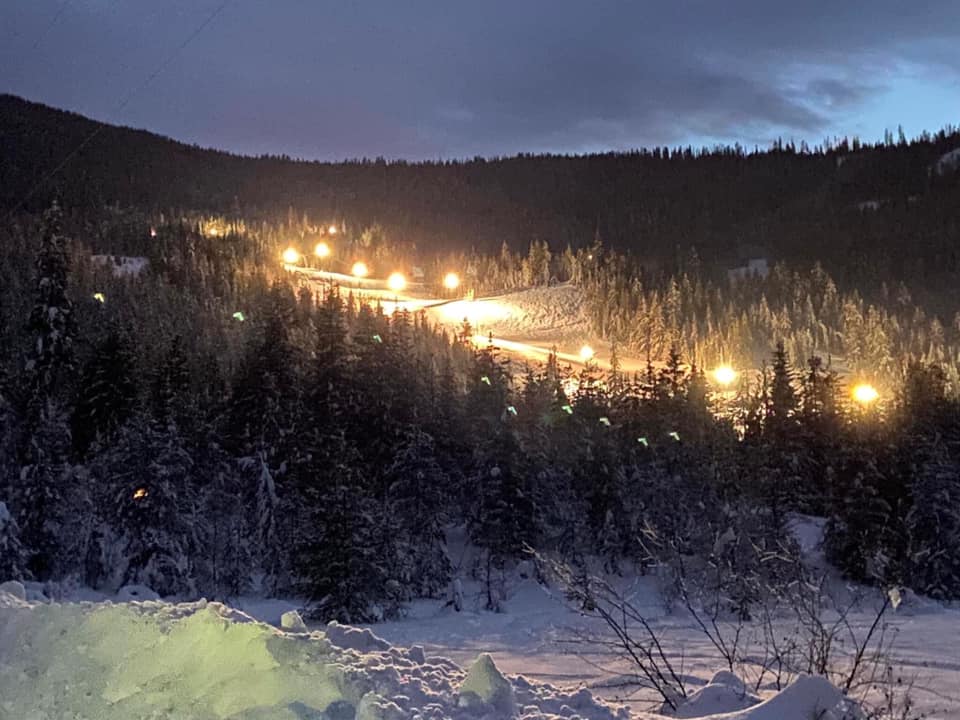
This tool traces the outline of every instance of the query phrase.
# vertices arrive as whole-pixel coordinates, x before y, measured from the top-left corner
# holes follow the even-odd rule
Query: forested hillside
[[[9,209],[29,196],[28,208],[43,209],[57,193],[78,207],[93,208],[109,204],[153,210],[177,208],[275,219],[291,209],[318,217],[348,218],[357,228],[381,224],[397,242],[412,242],[422,249],[497,251],[502,243],[523,250],[534,240],[546,240],[555,249],[583,247],[599,237],[608,247],[630,252],[651,265],[672,267],[694,247],[708,269],[736,263],[742,247],[758,247],[773,259],[808,265],[816,258],[843,284],[852,284],[864,294],[884,281],[903,280],[932,292],[956,286],[960,269],[960,176],[953,165],[936,166],[941,157],[960,146],[960,134],[952,128],[914,140],[892,136],[874,146],[844,139],[816,149],[779,142],[773,149],[717,148],[663,148],[577,157],[538,156],[423,163],[360,160],[338,163],[301,162],[283,158],[248,158],[187,146],[146,132],[102,125],[77,115],[7,96],[0,97],[0,203]],[[40,181],[69,157],[52,179]]]

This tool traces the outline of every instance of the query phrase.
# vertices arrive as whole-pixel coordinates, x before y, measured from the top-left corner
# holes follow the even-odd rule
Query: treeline
[[[291,207],[319,218],[348,219],[358,227],[384,226],[398,243],[415,244],[420,250],[495,253],[503,243],[521,252],[533,241],[545,241],[555,248],[582,248],[598,237],[606,246],[673,273],[694,246],[708,269],[734,265],[743,246],[759,247],[771,258],[797,267],[817,258],[845,290],[855,286],[862,292],[903,281],[936,313],[943,309],[933,304],[957,285],[960,262],[957,251],[960,228],[960,175],[955,168],[937,168],[939,158],[960,146],[955,127],[909,140],[901,135],[871,145],[844,139],[816,149],[781,141],[772,148],[748,152],[744,147],[662,148],[572,157],[540,156],[415,163],[362,160],[339,163],[300,162],[284,158],[246,158],[185,145],[144,132],[108,126],[6,95],[0,99],[0,206],[11,208],[26,200],[26,208],[39,211],[58,195],[89,209],[112,207],[149,211],[190,210],[279,222]],[[49,181],[44,178],[96,131],[95,135]]]
[[[514,369],[491,347],[473,348],[403,313],[389,317],[336,291],[321,296],[226,262],[220,275],[211,257],[171,241],[167,267],[133,280],[115,279],[71,262],[56,208],[6,246],[11,266],[21,269],[38,246],[30,286],[2,287],[3,371],[0,393],[2,496],[12,516],[0,523],[0,575],[66,581],[69,577],[106,590],[141,581],[166,595],[223,597],[251,591],[302,595],[318,618],[362,621],[397,614],[409,598],[441,595],[456,573],[472,573],[484,580],[487,607],[498,607],[506,570],[532,548],[560,554],[578,565],[600,556],[611,572],[679,559],[719,568],[730,610],[743,614],[758,599],[757,578],[775,579],[792,544],[786,525],[793,510],[828,516],[828,553],[852,578],[886,584],[901,583],[938,597],[960,596],[960,410],[936,364],[912,363],[883,414],[851,404],[834,374],[816,360],[794,369],[781,346],[773,354],[769,371],[738,393],[718,392],[699,367],[687,368],[675,346],[663,367],[632,377],[587,366],[569,391],[569,371],[552,361],[542,368]],[[444,530],[463,525],[480,552],[476,566],[457,569],[445,549]]]

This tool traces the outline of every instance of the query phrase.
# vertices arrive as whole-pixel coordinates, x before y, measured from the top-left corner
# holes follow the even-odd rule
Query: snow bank
[[[742,710],[756,705],[761,701],[757,697],[747,692],[743,682],[729,671],[722,671],[717,673],[709,683],[691,695],[681,707],[674,713],[674,717],[681,718],[699,718]]]
[[[27,602],[8,593],[0,593],[0,717],[60,720],[64,718],[111,720],[150,718],[260,720],[389,720],[458,718],[476,720],[580,718],[584,720],[614,720],[628,717],[626,710],[614,710],[584,690],[572,692],[515,678],[505,679],[489,656],[482,656],[467,675],[449,659],[426,657],[421,647],[408,650],[393,647],[370,632],[331,623],[326,632],[286,633],[218,603],[169,604],[158,602],[44,604]]]
[[[801,676],[792,684],[770,699],[743,712],[723,715],[724,720],[809,720],[814,717],[820,720],[862,720],[863,714],[856,705],[843,696],[841,692],[823,677],[811,676]]]

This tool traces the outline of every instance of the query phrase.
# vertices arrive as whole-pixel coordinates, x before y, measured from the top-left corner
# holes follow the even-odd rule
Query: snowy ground
[[[403,619],[368,626],[379,636],[397,646],[421,645],[430,653],[450,658],[462,666],[469,666],[480,653],[489,653],[502,671],[571,690],[587,688],[597,696],[629,706],[636,715],[653,707],[651,695],[632,686],[618,686],[629,669],[596,649],[573,641],[577,636],[602,630],[593,621],[572,610],[560,593],[529,578],[512,582],[500,614],[484,610],[485,596],[478,582],[464,581],[464,611],[457,613],[443,601],[420,600],[412,604]],[[891,662],[905,682],[913,682],[915,707],[929,718],[960,720],[960,611],[909,595],[898,609],[888,615],[889,631],[894,637]],[[666,612],[655,577],[624,577],[618,585],[634,606],[643,611],[668,648],[668,654],[688,678],[691,688],[703,687],[717,671],[725,670],[725,664],[692,620],[681,611]],[[830,571],[819,548],[823,520],[800,516],[793,519],[793,530],[809,564]],[[295,602],[245,599],[235,604],[252,615],[275,624],[284,611],[298,606]],[[863,637],[875,617],[871,611],[879,602],[879,592],[866,598],[863,609],[851,617],[856,632]],[[463,568],[470,564],[460,536],[450,535],[450,549]],[[746,633],[758,647],[761,643],[759,627],[748,627]],[[848,588],[839,578],[834,576],[832,592],[839,593]],[[785,634],[792,625],[787,617],[781,625]]]
[[[607,704],[576,683],[538,682],[533,676],[543,671],[528,664],[513,674],[488,655],[473,653],[467,670],[421,646],[397,647],[366,630],[333,624],[310,633],[296,614],[284,614],[281,631],[219,603],[170,604],[157,601],[110,603],[29,603],[14,595],[0,591],[0,717],[36,720],[72,719],[125,720],[136,718],[268,720],[545,720],[623,720],[656,717]],[[706,718],[733,720],[856,720],[858,716],[833,686],[819,678],[803,678],[764,701],[746,692],[733,675],[721,674],[678,709],[677,717]]]
[[[571,609],[560,593],[533,580],[530,567],[521,566],[508,584],[500,613],[484,611],[485,595],[479,582],[464,579],[464,608],[458,613],[439,600],[416,601],[403,618],[355,630],[340,625],[303,627],[298,618],[283,614],[300,607],[296,601],[237,598],[228,606],[204,602],[176,605],[157,601],[148,588],[128,587],[112,598],[84,589],[71,591],[68,602],[50,603],[33,583],[18,598],[0,589],[0,720],[110,719],[146,718],[266,720],[355,720],[551,718],[602,720],[660,718],[652,694],[624,681],[631,678],[630,667],[595,646],[575,638],[601,631],[596,622]],[[820,679],[807,678],[777,694],[769,685],[737,687],[715,650],[683,610],[666,611],[654,576],[616,579],[620,591],[647,617],[693,695],[676,716],[731,720],[806,720],[840,700],[836,691]],[[913,684],[914,717],[960,720],[960,611],[908,595],[889,621],[888,632],[895,635],[891,659],[899,677]],[[792,525],[810,564],[825,566],[818,544],[823,521],[799,516]],[[863,636],[874,617],[870,610],[880,598],[876,592],[852,618],[853,631]],[[470,567],[470,553],[459,531],[450,534],[450,550],[460,568]],[[759,627],[747,626],[745,640],[759,644]],[[816,716],[826,720],[855,718],[836,712]],[[737,669],[749,681],[750,667]]]

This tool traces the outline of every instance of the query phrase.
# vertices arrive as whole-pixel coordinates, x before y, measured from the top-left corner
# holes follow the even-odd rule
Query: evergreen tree
[[[940,600],[947,600],[960,597],[960,473],[956,459],[942,445],[935,448],[930,457],[919,470],[911,488],[912,507],[906,518],[906,529],[909,540],[908,555],[908,581],[911,587],[920,592]]]
[[[304,488],[303,500],[306,504],[307,518],[298,535],[296,553],[299,591],[306,597],[310,616],[324,621],[335,620],[350,623],[376,621],[384,618],[384,601],[388,599],[389,568],[396,567],[396,559],[390,550],[385,554],[379,527],[385,519],[367,491],[359,474],[359,459],[355,450],[350,447],[342,434],[325,438],[323,457],[315,458],[317,470],[311,483]]]
[[[22,539],[30,554],[29,569],[34,576],[45,579],[70,567],[75,558],[67,549],[72,540],[65,531],[68,510],[74,490],[71,467],[66,463],[71,443],[70,429],[65,406],[68,379],[75,366],[74,343],[76,332],[72,304],[67,295],[68,262],[66,240],[62,233],[60,208],[55,204],[45,214],[40,248],[36,262],[36,295],[28,326],[32,343],[24,371],[25,407],[18,452],[20,465],[19,479],[11,486],[10,501],[22,533]]]
[[[496,573],[503,570],[507,561],[521,557],[527,546],[536,546],[538,530],[534,520],[534,507],[524,475],[520,470],[520,448],[511,429],[504,428],[479,449],[471,482],[479,496],[475,502],[475,511],[469,523],[470,538],[475,544],[485,550],[484,566],[480,568],[487,590],[487,609],[498,609],[500,599],[495,589]]]
[[[197,422],[196,413],[197,409],[188,399],[191,382],[182,336],[178,334],[174,336],[166,353],[153,376],[150,389],[150,406],[154,418],[163,425],[174,421],[184,434],[190,434]]]
[[[96,459],[94,466],[97,479],[107,489],[106,520],[113,529],[118,546],[117,551],[125,560],[122,583],[143,583],[161,594],[192,595],[196,592],[192,558],[196,557],[195,530],[190,521],[195,516],[192,477],[193,463],[175,426],[163,427],[143,416],[134,416],[122,429],[116,442]]]
[[[113,328],[102,341],[95,346],[93,353],[83,369],[71,421],[73,445],[78,456],[83,457],[94,441],[107,442],[112,434],[128,419],[134,408],[137,394],[133,351],[127,334]]]
[[[432,437],[414,428],[409,434],[387,472],[388,500],[387,516],[396,519],[400,536],[395,539],[399,546],[399,570],[391,574],[412,597],[439,597],[449,582],[451,574],[451,564],[447,554],[443,526],[445,507],[444,489],[449,483],[435,457]]]
[[[778,341],[773,355],[769,402],[766,412],[766,430],[775,441],[784,441],[796,431],[796,424],[794,416],[798,407],[798,402],[795,391],[793,373],[782,341]]]

